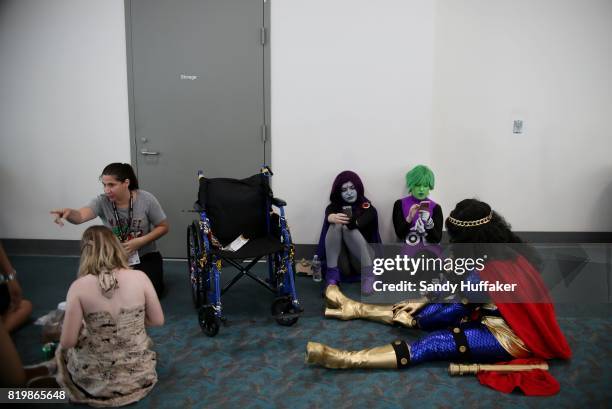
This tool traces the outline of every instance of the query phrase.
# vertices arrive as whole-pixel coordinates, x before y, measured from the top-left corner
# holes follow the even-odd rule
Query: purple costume
[[[409,215],[410,209],[413,205],[424,202],[428,203],[428,209],[429,217],[433,216],[435,207],[438,206],[435,202],[428,198],[421,201],[411,195],[401,199],[402,212],[405,219]],[[416,245],[420,243],[424,245],[428,244],[426,237],[426,233],[422,234],[416,231],[416,224],[419,219],[421,211],[419,210],[411,221],[409,231],[406,237],[406,242],[411,245]]]
[[[325,240],[330,224],[327,219],[330,213],[342,213],[344,206],[352,206],[352,215],[350,223],[346,226],[350,229],[357,229],[368,243],[381,243],[381,240],[378,228],[378,218],[376,209],[364,195],[364,189],[362,181],[357,174],[351,171],[342,171],[335,179],[333,183],[330,195],[330,204],[326,207],[325,215],[317,250],[317,254],[322,263],[322,271],[325,276],[327,281],[329,281],[325,245]],[[357,200],[352,204],[346,203],[341,196],[341,186],[347,182],[352,182],[357,192]],[[330,269],[330,274],[335,275],[334,280],[351,282],[360,280],[360,274],[350,275],[351,272],[340,269]],[[349,263],[342,263],[339,259],[339,267]]]
[[[394,216],[394,225],[398,231],[398,224],[405,225],[402,229],[405,234],[403,238],[407,244],[402,250],[402,254],[412,257],[418,256],[424,251],[431,253],[437,257],[441,256],[442,251],[440,246],[436,244],[440,241],[442,228],[442,215],[440,207],[437,203],[428,198],[420,201],[411,195],[401,199],[396,202],[396,207],[401,206],[401,221],[395,219],[399,219],[396,214]],[[416,228],[416,224],[422,211],[417,212],[409,225],[405,220],[410,213],[410,209],[413,205],[428,201],[427,211],[433,223],[433,227],[429,228],[423,233],[418,232]],[[393,213],[398,213],[395,208]],[[427,224],[426,220],[423,224]]]

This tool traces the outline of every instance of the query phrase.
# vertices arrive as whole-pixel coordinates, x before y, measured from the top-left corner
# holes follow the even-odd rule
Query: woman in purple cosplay
[[[398,238],[410,245],[425,245],[440,242],[442,235],[443,214],[440,206],[429,198],[430,190],[434,190],[435,180],[433,172],[425,165],[417,165],[406,174],[406,184],[410,195],[394,202],[393,215],[393,225]]]
[[[325,275],[326,285],[338,285],[341,281],[348,282],[360,281],[362,271],[370,272],[372,264],[372,251],[368,243],[380,243],[381,241],[378,229],[378,217],[376,209],[364,195],[363,183],[358,175],[351,171],[342,171],[334,180],[330,195],[330,202],[325,211],[325,217],[320,237],[317,253],[323,264],[322,268]],[[364,278],[364,290],[369,287]]]

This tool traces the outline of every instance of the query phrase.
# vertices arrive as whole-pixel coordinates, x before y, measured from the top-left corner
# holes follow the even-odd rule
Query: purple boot
[[[326,275],[325,274],[326,285],[338,285],[340,282],[340,270],[336,267],[332,267],[334,268],[327,268]]]
[[[361,288],[362,294],[367,296],[371,295],[374,291],[373,286],[375,280],[375,276],[372,271],[372,267],[368,266],[362,270],[361,284]]]

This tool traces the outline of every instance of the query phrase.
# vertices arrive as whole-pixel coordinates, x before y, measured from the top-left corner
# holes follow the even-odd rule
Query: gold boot
[[[327,308],[340,308],[344,303],[354,302],[353,300],[347,297],[343,294],[338,286],[333,284],[326,287],[324,296],[326,303]]]
[[[345,296],[336,285],[329,285],[325,291],[325,298],[327,307],[324,314],[328,318],[333,318],[341,320],[363,319],[390,324],[397,323],[406,327],[411,328],[415,326],[416,322],[409,311],[394,309],[395,305],[379,305],[362,303],[351,299]]]
[[[314,364],[333,369],[366,368],[370,368],[397,369],[397,358],[395,350],[391,344],[359,351],[348,351],[340,350],[315,342],[308,342],[305,362],[309,364]]]

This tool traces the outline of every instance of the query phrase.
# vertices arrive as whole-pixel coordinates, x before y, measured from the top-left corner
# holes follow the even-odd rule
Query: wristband
[[[0,284],[4,284],[3,283],[16,280],[16,272],[14,269],[13,272],[6,275],[2,275],[0,278]]]

